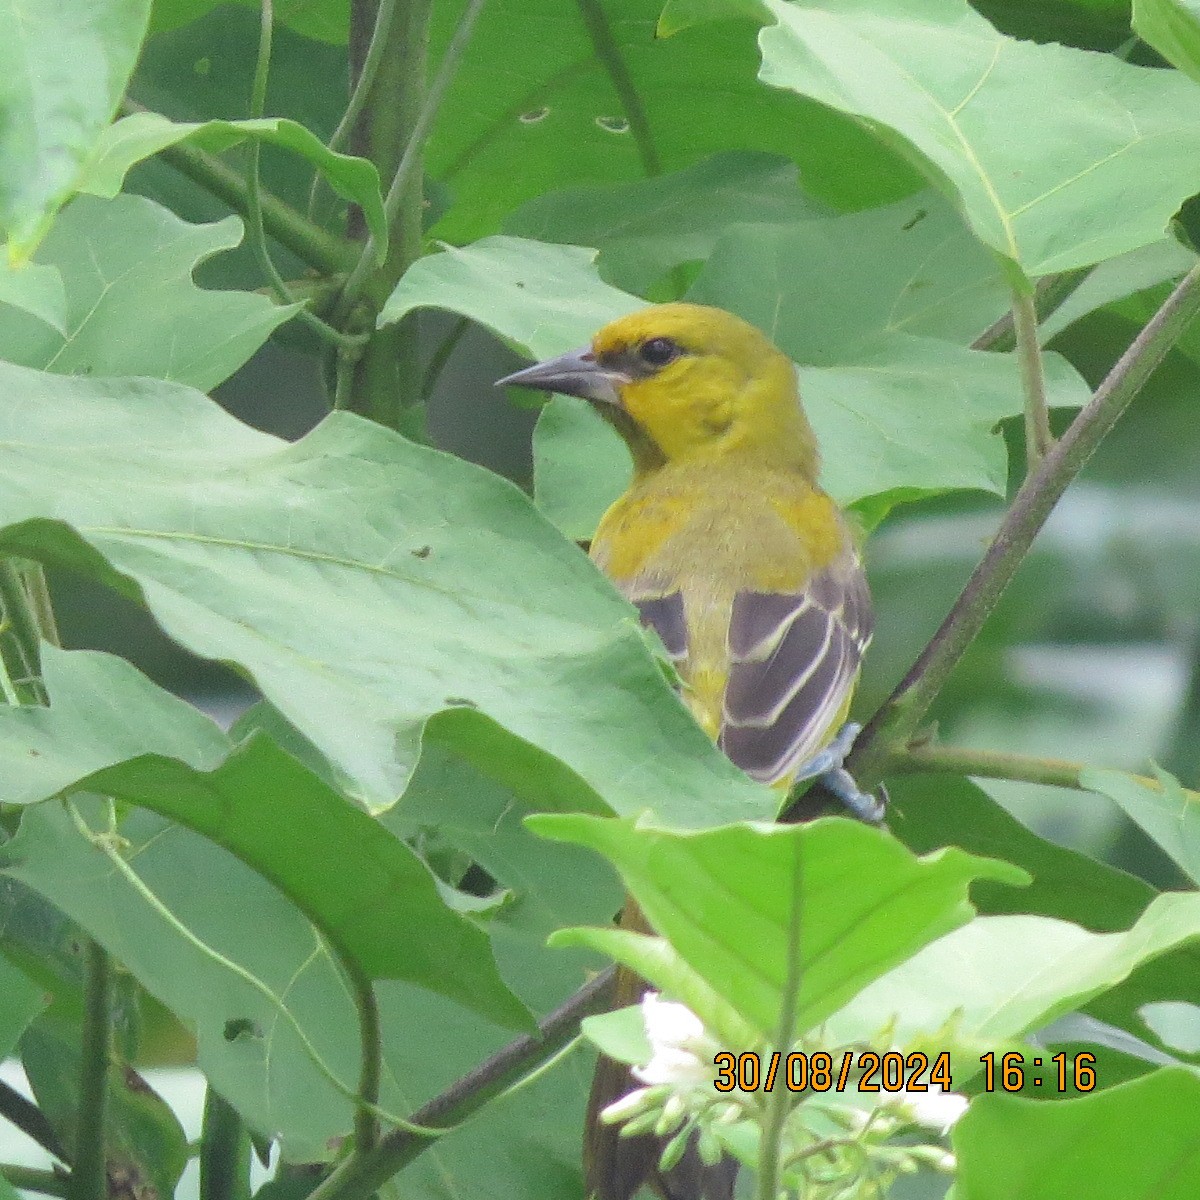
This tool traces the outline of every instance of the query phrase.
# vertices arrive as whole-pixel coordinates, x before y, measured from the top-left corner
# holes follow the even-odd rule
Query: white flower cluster
[[[601,1115],[604,1122],[622,1125],[624,1135],[652,1132],[669,1140],[661,1158],[664,1170],[677,1161],[694,1133],[703,1159],[715,1163],[728,1149],[726,1135],[716,1136],[721,1126],[760,1126],[763,1113],[762,1097],[756,1093],[718,1093],[714,1058],[722,1049],[687,1006],[648,991],[641,1001],[641,1015],[652,1054],[645,1064],[632,1067],[632,1075],[643,1085],[607,1107]],[[849,1197],[858,1194],[846,1173],[857,1174],[868,1159],[873,1165],[870,1174],[877,1184],[882,1170],[892,1177],[925,1166],[951,1173],[956,1167],[954,1155],[937,1145],[900,1145],[889,1142],[893,1134],[916,1125],[944,1136],[967,1109],[967,1098],[957,1093],[931,1090],[925,1093],[909,1092],[881,1097],[883,1102],[867,1109],[833,1102],[820,1093],[798,1101],[789,1120],[790,1148],[784,1155],[806,1176],[805,1195],[825,1196],[824,1183],[835,1185],[830,1194]],[[830,1137],[830,1128],[843,1131]]]

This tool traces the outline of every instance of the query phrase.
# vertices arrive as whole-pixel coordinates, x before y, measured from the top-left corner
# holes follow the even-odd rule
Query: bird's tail
[[[644,1184],[650,1187],[664,1200],[732,1200],[737,1169],[736,1161],[727,1156],[714,1166],[705,1165],[699,1154],[695,1134],[679,1161],[667,1172],[660,1171],[660,1158],[668,1139],[649,1133],[628,1137],[621,1136],[619,1126],[604,1124],[599,1117],[606,1107],[640,1086],[626,1065],[601,1055],[595,1072],[586,1113],[584,1139],[584,1166],[587,1194],[590,1200],[630,1200]],[[626,968],[619,968],[613,988],[612,1009],[636,1004],[647,989],[645,983]],[[627,898],[619,923],[622,928],[645,933],[653,932],[633,899]]]

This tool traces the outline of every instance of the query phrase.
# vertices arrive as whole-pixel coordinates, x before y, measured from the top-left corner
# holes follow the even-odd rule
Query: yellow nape
[[[815,438],[801,407],[794,365],[760,330],[733,314],[711,307],[682,303],[652,306],[610,323],[594,337],[592,348],[598,360],[623,369],[628,381],[617,386],[622,408],[634,428],[615,422],[630,443],[640,470],[664,461],[719,458],[749,452],[762,464],[795,469],[814,481],[819,467]],[[659,454],[647,457],[643,439],[647,439]]]

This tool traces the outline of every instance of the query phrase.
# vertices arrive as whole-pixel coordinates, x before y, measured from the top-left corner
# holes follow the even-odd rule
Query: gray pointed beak
[[[589,346],[536,364],[498,380],[496,386],[513,385],[579,397],[593,401],[621,406],[619,387],[631,381],[621,372],[601,366]]]

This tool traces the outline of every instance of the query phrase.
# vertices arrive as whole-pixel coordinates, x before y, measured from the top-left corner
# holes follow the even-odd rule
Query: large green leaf
[[[67,293],[61,330],[26,311],[0,309],[0,357],[63,374],[144,375],[211,389],[237,370],[298,307],[276,305],[262,295],[248,292],[200,290],[192,281],[193,269],[210,257],[240,244],[242,233],[241,221],[233,215],[215,225],[190,225],[150,200],[124,195],[106,202],[82,195],[61,215],[38,251],[35,265],[57,269]]]
[[[405,979],[437,991],[503,1024],[524,1025],[527,1013],[499,980],[485,933],[443,903],[431,873],[406,844],[340,796],[260,734],[217,763],[212,760],[227,741],[207,719],[151,685],[122,660],[101,655],[59,653],[47,655],[50,709],[0,708],[0,755],[9,784],[8,800],[40,800],[71,787],[94,790],[177,821],[230,851],[289,896],[338,952],[369,979]],[[34,885],[19,836],[0,851],[15,866],[13,873]],[[104,927],[93,929],[91,913],[84,909],[71,914],[101,941],[113,935]],[[330,847],[338,847],[343,870],[330,870]]]
[[[837,1044],[873,1037],[880,1029],[891,1028],[896,1044],[907,1045],[942,1031],[961,1047],[954,1064],[956,1088],[982,1069],[971,1048],[989,1049],[1015,1042],[1122,982],[1136,967],[1200,936],[1200,894],[1166,894],[1155,900],[1129,931],[1099,934],[1050,918],[1023,915],[980,917],[923,948],[899,966],[872,982],[825,1024],[828,1036]]]
[[[215,120],[186,123],[172,122],[158,113],[146,112],[127,116],[106,129],[78,189],[109,199],[118,193],[131,166],[185,139],[216,154],[251,137],[299,154],[314,164],[338,194],[360,206],[376,242],[378,263],[386,256],[388,234],[377,169],[369,160],[330,151],[312,131],[295,121],[277,118],[236,121]]]
[[[507,218],[504,232],[536,241],[565,243],[598,248],[597,266],[604,279],[626,290],[644,294],[673,267],[707,258],[721,233],[732,223],[788,224],[817,214],[817,206],[799,190],[799,171],[792,160],[762,153],[735,151],[717,155],[671,174],[630,182],[571,188],[535,197]]]
[[[1200,92],[1191,81],[1174,73],[1132,66],[1109,55],[1017,41],[1002,35],[960,0],[848,0],[834,8],[808,0],[766,0],[778,23],[761,31],[762,79],[852,115],[903,151],[959,203],[977,236],[1031,277],[1087,265],[1160,239],[1178,205],[1200,187]]]
[[[46,231],[55,211],[70,195],[80,171],[117,106],[136,60],[149,18],[150,0],[40,0],[34,5],[7,0],[0,9],[0,229],[8,235],[10,257],[27,257]]]
[[[0,365],[0,509],[10,523],[0,542],[22,555],[65,563],[142,597],[169,634],[199,654],[240,663],[279,711],[333,763],[346,787],[374,807],[386,807],[401,794],[415,764],[423,726],[432,714],[454,707],[475,708],[483,722],[465,722],[467,743],[492,721],[561,760],[572,775],[619,812],[654,809],[666,820],[691,825],[772,812],[776,798],[732,767],[693,722],[646,645],[634,611],[575,547],[562,540],[516,488],[495,476],[351,416],[337,413],[293,446],[243,426],[197,392],[158,382],[71,379]],[[486,773],[506,772],[516,750],[492,732],[479,759]]]
[[[349,0],[274,0],[272,7],[275,21],[307,37],[332,42],[345,42],[349,27]],[[151,33],[172,29],[196,20],[222,4],[226,0],[154,0],[150,29]],[[258,9],[260,5],[254,0],[238,0],[246,6]]]
[[[2,849],[7,860],[18,854],[22,860],[5,868],[83,924],[153,994],[195,1031],[200,1069],[258,1132],[279,1134],[286,1155],[313,1162],[329,1155],[329,1140],[349,1131],[359,1056],[356,1011],[328,947],[305,918],[276,889],[219,846],[150,812],[134,811],[119,829],[131,875],[116,871],[101,849],[78,832],[62,805],[37,805],[24,812],[18,838]],[[76,800],[92,827],[104,828],[104,807],[99,803]]]
[[[674,833],[640,822],[573,815],[542,815],[529,820],[536,832],[595,848],[614,864],[654,929],[670,941],[683,960],[766,1038],[776,1034],[795,914],[799,913],[799,960],[801,983],[795,1014],[798,1033],[818,1024],[866,984],[932,940],[969,920],[974,911],[966,899],[971,880],[987,878],[1017,884],[1027,879],[1022,870],[994,860],[980,859],[951,847],[918,860],[887,833],[836,817],[797,827],[742,824],[691,834]],[[577,930],[568,936],[587,944],[593,931]]]
[[[425,157],[428,171],[451,190],[455,203],[436,228],[457,243],[495,232],[507,214],[532,197],[564,187],[634,179],[678,169],[720,150],[761,150],[787,155],[799,162],[809,194],[843,209],[888,201],[912,190],[913,177],[904,165],[839,114],[761,85],[754,76],[757,60],[752,23],[734,22],[694,29],[666,39],[655,36],[661,0],[614,0],[575,6],[552,0],[528,0],[520,5],[485,5],[442,109]],[[462,3],[436,5],[432,43],[436,57],[456,27]]]
[[[1194,1117],[1200,1098],[1200,1080],[1191,1070],[1167,1069],[1138,1080],[1082,1098],[1052,1102],[996,1095],[979,1098],[953,1129],[953,1145],[960,1164],[954,1194],[961,1200],[1055,1200],[1085,1196],[1090,1200],[1191,1200],[1200,1188],[1200,1134]]]

